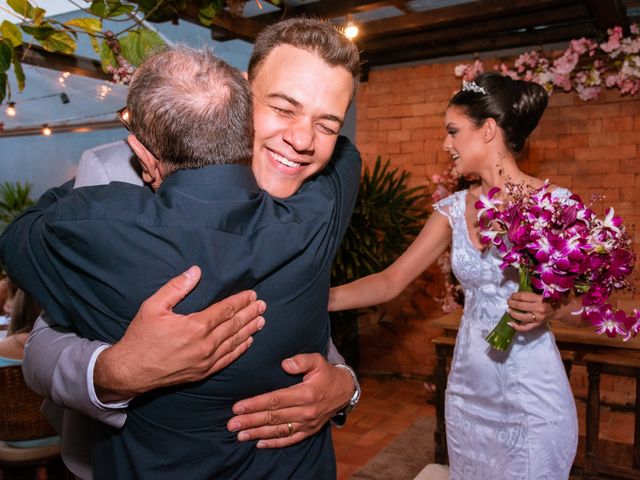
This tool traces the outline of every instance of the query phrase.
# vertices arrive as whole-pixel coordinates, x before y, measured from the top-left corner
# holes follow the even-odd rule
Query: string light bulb
[[[346,25],[344,29],[344,34],[348,39],[352,40],[357,36],[359,32],[359,28],[358,27],[354,22],[352,18],[351,14],[347,14],[347,21]]]
[[[16,116],[15,102],[9,102],[6,111],[6,115],[10,117],[12,117]]]
[[[42,134],[45,136],[49,136],[52,134],[52,130],[51,129],[47,124],[44,124],[42,130]]]

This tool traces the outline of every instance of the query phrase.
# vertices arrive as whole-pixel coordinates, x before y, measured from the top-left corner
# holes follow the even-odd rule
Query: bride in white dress
[[[537,124],[547,104],[547,94],[539,84],[513,80],[495,73],[486,73],[466,85],[451,100],[445,116],[447,134],[443,147],[451,156],[457,171],[462,175],[474,174],[480,177],[480,186],[453,194],[434,205],[434,212],[412,245],[386,270],[331,290],[329,310],[334,311],[373,305],[391,300],[428,267],[452,244],[452,268],[465,293],[465,306],[458,334],[447,387],[445,412],[451,480],[567,479],[577,449],[578,431],[575,403],[554,338],[548,327],[550,320],[561,320],[576,325],[582,320],[569,312],[578,305],[553,306],[534,293],[518,291],[518,274],[514,269],[500,270],[496,251],[482,247],[478,234],[476,200],[495,186],[505,191],[505,182],[537,188],[544,182],[522,172],[515,162],[526,140]],[[492,349],[484,339],[507,310],[518,323],[510,351],[502,352]],[[552,195],[570,195],[567,190],[556,187]]]

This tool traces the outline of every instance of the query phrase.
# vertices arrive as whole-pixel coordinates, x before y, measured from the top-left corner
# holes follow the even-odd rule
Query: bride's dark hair
[[[484,73],[477,76],[474,80],[475,84],[483,89],[485,93],[476,89],[461,90],[454,95],[448,105],[461,107],[478,128],[488,119],[492,117],[504,132],[507,148],[516,156],[521,152],[527,138],[537,125],[548,103],[548,95],[544,88],[537,83],[512,79],[497,73]]]

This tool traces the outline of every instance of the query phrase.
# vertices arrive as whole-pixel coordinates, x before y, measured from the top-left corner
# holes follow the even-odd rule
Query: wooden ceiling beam
[[[217,32],[254,43],[257,34],[266,26],[246,17],[236,17],[232,16],[226,11],[222,11],[212,19],[213,23],[210,27],[212,31],[212,37]],[[180,13],[180,17],[186,21],[202,26],[202,24],[199,19],[197,2],[189,2],[185,10]]]
[[[529,27],[533,24],[540,25],[550,25],[566,24],[590,19],[590,12],[585,5],[572,6],[568,5],[549,9],[533,14],[523,14],[470,24],[463,27],[452,27],[399,36],[391,36],[366,42],[366,36],[364,41],[357,41],[358,47],[366,52],[373,53],[382,51],[399,49],[421,45],[431,45],[443,42],[449,42],[453,39],[460,41],[485,35],[507,34]]]
[[[52,131],[52,135],[59,133],[65,133],[69,132],[76,133],[85,133],[98,130],[123,128],[122,123],[118,120],[108,120],[99,122],[61,124],[57,125],[53,124],[48,125]],[[7,137],[27,136],[42,135],[42,126],[32,126],[30,127],[20,127],[8,129],[0,129],[0,138]]]
[[[360,35],[362,39],[370,39],[398,33],[407,33],[418,30],[441,28],[454,25],[459,28],[468,23],[489,20],[506,16],[539,11],[558,6],[582,4],[583,0],[513,0],[506,2],[491,0],[478,0],[478,1],[440,8],[417,13],[368,22],[362,25]]]
[[[104,72],[100,62],[86,57],[66,55],[61,53],[49,52],[36,45],[32,45],[28,48],[22,45],[16,48],[17,52],[23,63],[53,70],[64,72],[68,72],[72,74],[101,80],[112,81],[112,77]]]
[[[300,4],[299,6],[286,8],[279,12],[274,12],[251,17],[254,20],[263,24],[269,24],[274,23],[284,18],[300,16],[309,16],[327,18],[333,18],[343,16],[349,13],[354,13],[397,5],[404,5],[407,1],[393,0],[345,0],[338,2],[334,0],[322,0],[317,2]]]
[[[450,56],[525,47],[532,47],[566,41],[584,36],[588,37],[597,35],[599,31],[596,25],[592,22],[585,22],[572,25],[555,26],[549,28],[499,36],[482,38],[454,43],[442,43],[437,45],[417,47],[369,54],[364,50],[361,58],[371,66],[386,65],[398,63],[402,63]]]
[[[626,8],[622,0],[587,0],[587,4],[593,15],[599,28],[603,31],[616,26],[621,26],[626,36],[630,33],[630,21],[628,17]]]

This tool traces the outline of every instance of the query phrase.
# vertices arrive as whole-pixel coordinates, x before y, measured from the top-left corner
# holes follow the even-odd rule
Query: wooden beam
[[[263,24],[269,24],[274,23],[284,18],[300,16],[309,16],[327,18],[333,18],[343,16],[349,13],[354,13],[386,7],[393,6],[397,4],[405,5],[407,1],[395,0],[344,0],[337,2],[334,0],[322,0],[311,3],[303,3],[295,7],[285,8],[279,12],[269,13],[252,17],[255,20]]]
[[[79,123],[56,125],[48,125],[52,131],[52,135],[69,132],[76,133],[85,133],[98,130],[108,129],[123,128],[122,123],[118,120],[108,120],[108,121],[85,123]],[[24,127],[9,129],[0,129],[0,138],[5,137],[27,136],[42,135],[42,126]]]
[[[254,42],[257,35],[264,27],[264,25],[246,17],[233,17],[228,12],[224,11],[217,14],[213,19],[213,23],[211,27],[212,32],[221,32],[230,36],[251,42]],[[202,26],[202,24],[199,20],[198,15],[198,7],[197,3],[189,2],[186,9],[180,12],[180,17],[186,21]]]
[[[22,45],[17,47],[17,52],[23,63],[45,68],[64,72],[66,71],[76,75],[102,80],[112,81],[111,76],[103,72],[100,62],[86,57],[78,56],[72,56],[59,53],[45,51],[42,47],[35,45],[28,47]]]
[[[561,42],[584,36],[588,37],[597,35],[599,31],[593,22],[583,22],[569,26],[565,25],[518,33],[477,39],[454,43],[443,43],[431,46],[424,46],[376,53],[368,54],[365,50],[361,58],[371,66],[375,66],[416,61],[449,56],[501,50],[511,48],[540,46],[546,44]]]
[[[578,21],[584,21],[590,19],[590,13],[585,5],[573,6],[569,5],[545,10],[534,14],[523,14],[495,19],[466,25],[462,28],[452,27],[400,36],[391,36],[369,41],[360,41],[356,40],[358,47],[368,53],[372,53],[397,49],[403,49],[408,47],[432,45],[442,42],[450,42],[452,38],[459,41],[491,35],[512,33],[536,25],[544,25],[549,26],[561,24],[568,24]]]
[[[587,4],[593,15],[599,28],[603,31],[616,26],[621,26],[626,36],[630,34],[630,21],[627,15],[626,8],[622,0],[587,0]]]
[[[466,24],[480,21],[484,21],[511,15],[541,11],[553,7],[583,3],[582,0],[512,0],[508,2],[489,0],[478,0],[478,1],[440,8],[418,13],[368,22],[362,26],[360,35],[362,39],[370,39],[399,33],[408,33],[412,31],[439,28],[453,25],[459,28]]]

